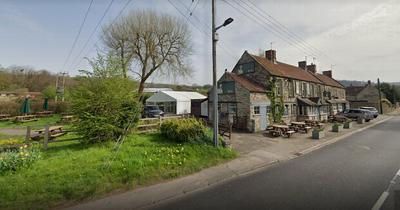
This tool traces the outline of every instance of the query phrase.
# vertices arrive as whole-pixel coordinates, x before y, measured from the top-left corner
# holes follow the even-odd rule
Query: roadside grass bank
[[[29,167],[21,167],[14,171],[4,171],[0,173],[0,209],[51,209],[75,205],[80,202],[84,202],[111,194],[122,193],[133,189],[137,187],[150,185],[197,172],[215,165],[221,162],[226,162],[237,157],[236,151],[231,151],[222,147],[215,148],[212,143],[212,134],[209,130],[207,137],[200,141],[185,143],[177,143],[165,138],[160,131],[151,133],[130,135],[125,140],[110,168],[101,170],[107,158],[112,154],[107,166],[111,163],[112,158],[116,151],[111,150],[116,142],[84,145],[78,141],[64,142],[49,144],[47,151],[40,151],[40,158]],[[28,147],[28,150],[41,150],[42,145]],[[77,138],[76,134],[68,134],[59,139],[70,138]]]

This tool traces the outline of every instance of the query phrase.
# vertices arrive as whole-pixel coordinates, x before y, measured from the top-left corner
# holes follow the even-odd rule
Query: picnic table
[[[51,116],[55,115],[54,114],[54,112],[52,111],[41,111],[43,112],[38,112],[36,113],[38,117]]]
[[[65,122],[73,122],[78,120],[77,117],[78,116],[72,115],[64,115],[66,116],[62,116],[60,120],[61,121],[56,122],[58,123]]]
[[[297,132],[298,131],[305,131],[303,132],[308,133],[308,129],[309,130],[312,128],[309,126],[307,126],[306,122],[291,122],[291,125],[295,128],[293,129]]]
[[[0,121],[6,121],[10,120],[10,114],[0,114]]]
[[[272,135],[277,136],[284,135],[288,137],[289,139],[292,136],[295,131],[293,131],[289,130],[289,126],[285,125],[272,125],[273,129],[269,129],[271,130],[269,131]]]
[[[306,124],[312,127],[316,127],[318,124],[318,120],[310,119],[306,119],[305,122]]]
[[[53,140],[57,137],[66,134],[66,132],[62,130],[63,126],[51,126],[53,127],[49,127],[49,137],[52,141]],[[35,131],[39,133],[38,134],[30,138],[33,140],[37,140],[44,139],[44,137],[43,135],[46,129],[40,129]]]
[[[25,115],[23,116],[15,116],[15,120],[12,122],[17,123],[22,123],[32,121],[37,121],[38,119],[37,120],[37,115]]]

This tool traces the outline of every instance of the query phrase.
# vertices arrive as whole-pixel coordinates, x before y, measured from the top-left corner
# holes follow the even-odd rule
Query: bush
[[[204,135],[205,131],[205,129],[202,123],[197,121],[196,119],[185,119],[179,120],[175,118],[175,119],[163,121],[160,129],[163,135],[170,139],[171,140],[178,142],[188,142],[192,141],[197,140]]]
[[[3,149],[0,152],[0,173],[7,171],[15,171],[20,168],[26,167],[30,168],[29,167],[33,165],[33,163],[40,159],[40,154],[39,150],[28,150],[26,146],[26,144],[24,147]]]

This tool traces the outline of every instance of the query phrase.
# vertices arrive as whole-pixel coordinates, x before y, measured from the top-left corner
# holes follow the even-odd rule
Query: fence
[[[229,125],[218,124],[218,133],[219,135],[229,137],[230,141],[231,140],[232,134],[232,125],[227,126]],[[200,120],[203,122],[204,126],[213,127],[213,122],[208,121],[204,120]]]
[[[40,142],[30,143],[31,137],[34,137],[32,136],[31,135],[31,126],[27,126],[27,133],[25,137],[25,144],[19,145],[9,145],[1,147],[0,148],[7,148],[20,147],[25,145],[30,146],[43,144],[43,150],[46,150],[49,143],[53,143],[71,141],[75,141],[81,139],[81,138],[68,139],[58,140],[54,140],[55,137],[60,136],[61,133],[65,134],[72,131],[66,131],[50,133],[49,128],[50,128],[50,124],[48,123],[46,123],[44,131],[44,133],[34,135],[35,137],[43,135],[44,142]],[[49,138],[51,138],[51,136],[55,136],[52,141],[49,141]]]
[[[143,133],[152,132],[158,130],[161,126],[162,122],[165,120],[176,118],[180,119],[189,118],[194,118],[194,116],[189,114],[186,114],[182,115],[174,115],[156,118],[147,118],[141,119],[138,121],[143,123],[139,123],[134,132],[137,133]]]

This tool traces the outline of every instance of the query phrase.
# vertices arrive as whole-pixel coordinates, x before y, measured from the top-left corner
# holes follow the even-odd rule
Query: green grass
[[[0,209],[45,209],[71,205],[81,201],[86,201],[112,193],[119,193],[145,185],[153,184],[181,176],[187,175],[232,159],[238,157],[234,150],[230,151],[221,147],[216,148],[206,141],[178,144],[167,139],[159,132],[147,133],[149,134],[133,135],[127,137],[116,158],[109,169],[100,170],[111,152],[115,142],[86,145],[76,141],[49,144],[47,150],[41,152],[41,159],[36,162],[29,168],[23,168],[16,171],[0,173]],[[74,138],[74,134],[67,134],[61,138]],[[35,146],[32,148],[42,148],[42,146]]]
[[[12,121],[16,119],[13,117],[11,117],[9,121],[0,121],[0,127],[19,127],[28,126],[43,125],[47,123],[48,122],[50,122],[50,124],[56,124],[61,118],[61,114],[55,114],[55,115],[47,117],[37,117],[38,121],[34,121],[21,123],[15,123]]]

